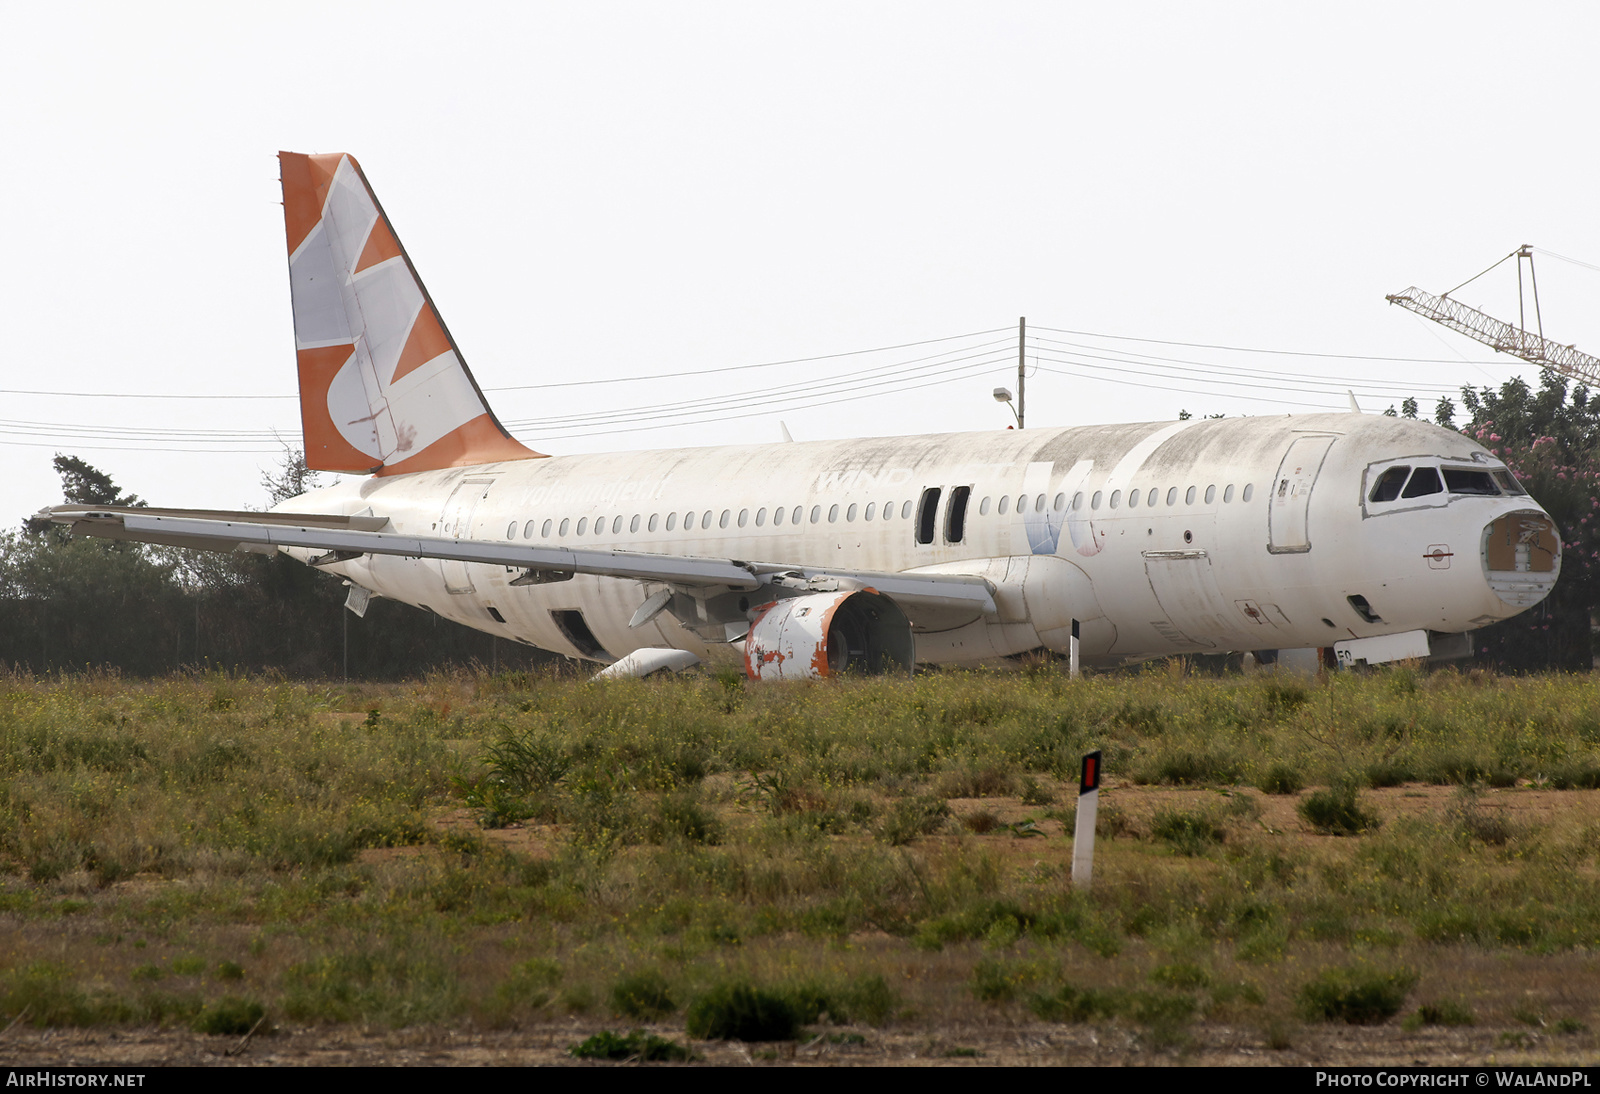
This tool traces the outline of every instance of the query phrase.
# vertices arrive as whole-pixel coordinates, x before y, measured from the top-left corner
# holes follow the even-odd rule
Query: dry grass
[[[24,1027],[162,1029],[175,1038],[229,1003],[304,1038],[335,1029],[443,1030],[492,1039],[497,1029],[626,1028],[631,1016],[613,1013],[618,984],[650,982],[677,1008],[658,1019],[679,1037],[687,1007],[741,982],[794,999],[815,1032],[848,1027],[874,1045],[998,1049],[1024,1029],[1057,1060],[1093,1044],[1137,1057],[1207,1060],[1246,1050],[1305,1064],[1308,1044],[1371,1044],[1375,1061],[1410,1036],[1470,1055],[1593,1052],[1600,922],[1600,796],[1586,772],[1600,771],[1600,697],[1590,679],[1423,676],[1404,671],[1315,682],[1192,679],[1165,672],[1071,683],[1050,675],[938,674],[906,680],[749,689],[708,677],[597,685],[569,679],[456,675],[395,687],[311,687],[218,675],[151,682],[0,677],[0,939],[0,1020]],[[1408,986],[1397,1019],[1359,1034],[1293,1018],[1303,988],[1326,970],[1362,967]],[[1094,890],[1070,891],[1071,806],[1078,755],[1098,746],[1107,756]],[[1319,835],[1296,808],[1320,787],[1353,781],[1382,824],[1352,836]],[[1261,794],[1262,774],[1286,762],[1303,774],[1306,790]],[[1476,1024],[1446,1028],[1423,1019],[1466,1010]]]

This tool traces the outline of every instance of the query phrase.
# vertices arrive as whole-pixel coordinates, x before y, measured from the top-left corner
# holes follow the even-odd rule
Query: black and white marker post
[[[1083,756],[1076,813],[1072,870],[1072,882],[1075,889],[1087,890],[1091,885],[1102,751],[1097,750]]]
[[[1076,680],[1080,675],[1080,647],[1079,622],[1075,617],[1071,622],[1071,633],[1069,645],[1069,678]]]

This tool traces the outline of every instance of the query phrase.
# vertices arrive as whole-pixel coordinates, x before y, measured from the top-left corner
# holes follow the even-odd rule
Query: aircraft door
[[[493,478],[468,478],[458,485],[447,501],[440,519],[440,535],[457,539],[470,538],[474,514],[479,504],[486,496],[493,483]],[[466,563],[455,560],[440,560],[439,564],[447,592],[458,595],[472,593],[475,589]]]
[[[1307,435],[1295,438],[1284,457],[1269,491],[1269,551],[1273,553],[1302,553],[1311,550],[1308,526],[1309,501],[1315,481],[1329,449],[1336,437],[1328,435]]]

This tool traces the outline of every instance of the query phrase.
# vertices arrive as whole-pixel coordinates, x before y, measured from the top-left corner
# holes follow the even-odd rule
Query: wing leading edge
[[[894,573],[639,552],[578,549],[411,535],[377,529],[388,525],[386,518],[116,508],[61,505],[42,510],[38,517],[69,526],[78,535],[220,551],[241,550],[269,553],[288,546],[327,552],[322,561],[346,560],[364,554],[437,559],[521,568],[538,581],[579,574],[663,583],[688,589],[725,588],[734,591],[753,591],[766,586],[809,591],[831,591],[850,588],[870,589],[911,606],[964,609],[988,616],[997,613],[991,584],[976,575]]]

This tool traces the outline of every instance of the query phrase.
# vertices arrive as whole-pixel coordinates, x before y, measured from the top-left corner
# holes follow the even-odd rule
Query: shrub
[[[1020,794],[1021,801],[1026,805],[1037,806],[1047,806],[1055,803],[1056,797],[1053,791],[1030,775],[1023,778]]]
[[[222,998],[204,1009],[195,1021],[194,1027],[197,1032],[214,1035],[242,1035],[250,1033],[264,1019],[265,1009],[260,1002],[229,995]]]
[[[1332,968],[1324,970],[1300,989],[1298,996],[1302,1011],[1309,1020],[1340,1021],[1355,1025],[1379,1024],[1399,1012],[1417,979],[1417,975],[1407,970],[1388,971],[1354,968]]]
[[[1151,825],[1151,835],[1168,843],[1180,854],[1195,856],[1222,842],[1225,834],[1221,825],[1209,811],[1203,810],[1190,811],[1162,809],[1155,811]]]
[[[961,824],[969,831],[980,835],[993,831],[1002,824],[996,815],[988,810],[979,810],[961,817]]]
[[[1297,810],[1303,819],[1319,832],[1336,835],[1352,835],[1377,827],[1380,822],[1376,815],[1362,806],[1359,801],[1357,786],[1353,781],[1345,780],[1335,786],[1314,792],[1298,804]]]
[[[1280,795],[1290,795],[1298,793],[1305,785],[1301,770],[1296,766],[1280,761],[1270,765],[1260,777],[1257,783],[1258,788],[1267,794]]]
[[[1068,1023],[1080,1023],[1113,1017],[1127,1008],[1127,1000],[1122,992],[1114,989],[1077,988],[1070,984],[1063,984],[1053,991],[1033,994],[1028,1001],[1029,1009],[1041,1020]]]
[[[721,826],[714,814],[703,806],[694,794],[678,793],[664,796],[659,803],[656,813],[647,826],[649,839],[655,843],[679,840],[690,843],[714,845],[720,842],[722,837]]]
[[[666,1038],[636,1030],[623,1037],[609,1030],[602,1030],[579,1044],[569,1047],[569,1054],[581,1059],[661,1061],[668,1062],[686,1062],[698,1059],[698,1055],[688,1048]]]
[[[1150,784],[1185,785],[1232,784],[1238,782],[1240,771],[1239,763],[1233,751],[1218,749],[1199,750],[1175,747],[1146,761],[1135,774],[1135,782]]]
[[[610,996],[612,1008],[620,1015],[641,1020],[653,1020],[675,1012],[677,1004],[663,975],[654,969],[648,969],[625,976],[612,986]]]
[[[892,846],[903,846],[918,837],[935,831],[942,827],[950,813],[949,806],[942,798],[917,797],[899,800],[889,810],[878,827],[877,836]]]
[[[1418,1009],[1405,1023],[1408,1028],[1431,1026],[1462,1027],[1475,1025],[1475,1017],[1470,1007],[1463,1003],[1451,1000],[1421,1004]]]
[[[937,792],[942,798],[976,798],[1008,795],[1014,788],[1014,778],[1008,771],[993,767],[975,770],[969,768],[946,773],[939,781]]]
[[[1447,811],[1448,818],[1452,825],[1462,836],[1495,846],[1503,846],[1518,834],[1517,826],[1499,809],[1485,809],[1478,802],[1476,792],[1464,787],[1458,799]]]
[[[719,984],[691,1003],[686,1016],[686,1030],[691,1037],[708,1040],[784,1041],[797,1039],[801,1022],[801,1012],[795,1001],[788,996],[758,989],[746,983]]]

